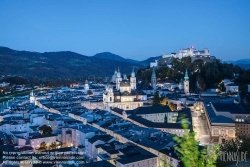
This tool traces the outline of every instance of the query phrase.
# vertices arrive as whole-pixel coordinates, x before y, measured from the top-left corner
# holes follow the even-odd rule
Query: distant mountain
[[[124,62],[129,62],[135,64],[137,64],[141,61],[137,61],[132,59],[126,59],[118,55],[108,52],[101,52],[103,53],[98,53],[93,56],[96,57],[106,59],[119,61]]]
[[[235,60],[234,64],[250,64],[250,59],[241,59],[236,61]]]
[[[136,60],[130,59],[126,59],[126,61],[134,64],[139,64],[141,62]]]
[[[115,68],[119,67],[122,73],[130,74],[133,66],[138,69],[142,66],[129,62],[125,61],[121,61],[114,59],[107,59],[100,56],[87,56],[72,52],[68,51],[54,52],[44,52],[44,53],[24,51],[18,51],[14,50],[4,47],[0,47],[0,75],[13,75],[26,77],[45,78],[51,79],[56,78],[83,78],[89,76],[112,76],[114,72]],[[117,59],[120,57],[116,55]],[[107,56],[111,54],[106,54]]]
[[[101,52],[103,53],[98,53],[93,56],[96,57],[106,59],[112,60],[123,61],[123,62],[127,60],[126,59],[118,55],[108,52]]]
[[[229,63],[234,63],[232,64],[237,65],[245,69],[250,69],[250,59],[239,59],[241,60],[233,61],[230,60],[225,62]]]
[[[248,64],[235,64],[241,67],[242,68],[246,69],[246,70],[250,69],[250,63]]]

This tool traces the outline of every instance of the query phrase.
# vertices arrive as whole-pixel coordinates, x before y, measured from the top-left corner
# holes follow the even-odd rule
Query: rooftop
[[[250,114],[250,111],[244,110],[243,107],[242,109],[240,105],[233,103],[219,103],[214,102],[213,104],[212,102],[213,107],[215,108],[217,112],[229,112],[233,114]]]
[[[43,138],[52,137],[56,137],[56,135],[52,134],[46,134],[44,135],[30,136],[30,139],[34,139]]]
[[[172,112],[168,106],[149,106],[147,107],[140,107],[134,110],[136,114],[148,114],[159,113],[163,113]]]
[[[107,161],[96,161],[98,162],[93,162],[84,164],[81,166],[86,167],[115,167],[115,166]]]
[[[211,104],[204,104],[208,115],[210,119],[211,123],[233,123],[235,122],[231,119],[223,116],[217,116],[214,112],[213,107],[212,109]]]

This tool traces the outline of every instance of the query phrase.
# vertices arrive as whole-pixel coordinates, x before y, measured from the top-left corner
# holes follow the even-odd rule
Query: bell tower
[[[189,79],[187,69],[186,70],[184,80],[184,93],[187,94],[189,93]]]
[[[154,91],[156,91],[156,76],[154,66],[153,69],[151,79],[151,85]]]
[[[121,74],[119,68],[118,68],[116,80],[116,89],[119,90],[120,88],[120,83],[122,80]]]
[[[133,67],[130,79],[130,83],[131,89],[136,89],[136,79],[134,69],[134,67]]]

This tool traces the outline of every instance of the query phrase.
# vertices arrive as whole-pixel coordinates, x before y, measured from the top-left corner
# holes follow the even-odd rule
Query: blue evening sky
[[[179,49],[194,46],[198,49],[209,48],[211,54],[223,60],[234,60],[246,58],[250,58],[250,0],[141,0],[52,0],[22,0],[18,1],[10,0],[0,0],[0,46],[5,46],[13,49],[42,52],[57,51],[71,51],[90,56],[100,52],[108,51],[124,57],[139,60],[143,60],[153,56],[158,56],[165,53],[177,52]]]

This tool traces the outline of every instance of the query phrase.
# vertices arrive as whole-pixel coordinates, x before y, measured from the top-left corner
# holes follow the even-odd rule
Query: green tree
[[[185,167],[216,167],[216,165],[215,164],[219,155],[219,146],[217,145],[212,146],[208,147],[204,147],[204,148],[200,150],[199,148],[199,144],[195,139],[195,133],[193,132],[189,132],[189,133],[183,136],[182,138],[178,137],[174,137],[174,139],[178,144],[179,145],[174,148],[181,154],[179,154],[180,158],[183,163]],[[190,124],[185,123],[186,121],[184,120],[182,124],[182,125],[184,129],[188,129],[189,125]]]
[[[155,106],[159,106],[161,104],[161,100],[159,94],[159,93],[160,92],[156,91],[153,98],[153,104],[151,105]]]
[[[170,161],[170,163],[166,160],[167,159],[163,157],[159,160],[161,161],[159,167],[173,167],[172,163]]]
[[[39,127],[39,132],[42,134],[52,134],[52,128],[51,127],[46,125],[45,123],[43,126]]]

